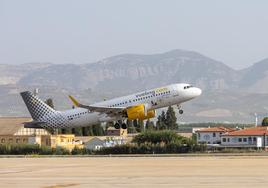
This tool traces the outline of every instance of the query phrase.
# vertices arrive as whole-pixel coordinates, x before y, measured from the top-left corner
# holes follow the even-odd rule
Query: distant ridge
[[[180,117],[180,121],[193,122],[199,121],[204,122],[244,122],[249,123],[254,122],[254,113],[264,114],[268,113],[268,58],[258,62],[248,68],[241,70],[235,70],[221,62],[210,58],[194,51],[178,50],[174,50],[163,53],[145,55],[133,54],[123,54],[103,59],[94,63],[82,64],[66,64],[36,63],[16,65],[0,65],[0,106],[0,116],[28,116],[27,111],[18,93],[23,90],[32,90],[37,87],[40,89],[41,98],[46,99],[51,96],[54,99],[55,105],[58,109],[68,109],[72,105],[66,96],[73,94],[85,103],[89,103],[101,100],[128,94],[146,89],[178,82],[184,82],[191,83],[203,89],[203,92],[201,97],[188,103],[184,106],[185,114]]]
[[[40,69],[34,70],[25,75],[18,80],[17,84],[34,86],[38,85],[55,86],[57,85],[65,88],[84,89],[88,89],[88,88],[100,91],[107,91],[112,89],[117,90],[131,85],[131,89],[133,91],[150,87],[154,87],[160,84],[167,84],[177,82],[189,82],[208,90],[218,89],[220,90],[234,88],[239,79],[235,71],[221,62],[219,62],[195,52],[182,50],[173,50],[168,52],[160,54],[145,55],[131,54],[126,54],[110,57],[102,60],[95,63],[80,65],[64,64],[66,65],[51,65]]]

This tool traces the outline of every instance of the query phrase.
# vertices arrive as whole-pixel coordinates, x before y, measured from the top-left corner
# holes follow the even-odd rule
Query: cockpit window
[[[185,86],[184,89],[188,89],[194,87],[191,85],[187,85],[189,86]]]

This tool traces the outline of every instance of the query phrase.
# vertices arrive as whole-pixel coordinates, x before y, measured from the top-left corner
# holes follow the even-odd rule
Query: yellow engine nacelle
[[[127,109],[127,118],[130,120],[140,119],[141,120],[147,119],[155,117],[155,110],[151,110],[147,111],[147,115],[145,115],[145,105],[143,104],[135,106],[134,106]]]

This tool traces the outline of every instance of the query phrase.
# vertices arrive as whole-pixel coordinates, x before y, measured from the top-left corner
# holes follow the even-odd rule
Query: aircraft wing
[[[94,112],[105,113],[109,115],[113,114],[114,115],[118,115],[123,113],[126,108],[124,107],[104,107],[100,106],[84,105],[79,103],[74,97],[70,96],[69,97],[75,106],[78,107],[88,109],[90,111]]]

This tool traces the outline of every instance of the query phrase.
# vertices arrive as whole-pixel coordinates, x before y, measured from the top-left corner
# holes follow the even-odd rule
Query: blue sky
[[[159,53],[175,49],[193,50],[220,61],[236,69],[244,68],[260,60],[268,57],[268,1],[262,0],[255,1],[249,0],[226,0],[222,1],[208,0],[197,1],[191,0],[132,0],[115,0],[111,1],[99,0],[79,0],[75,1],[63,0],[27,0],[21,1],[17,0],[0,0],[0,63],[11,64],[33,62],[76,63],[87,63],[96,61],[103,58],[124,53],[137,53],[146,54]]]

